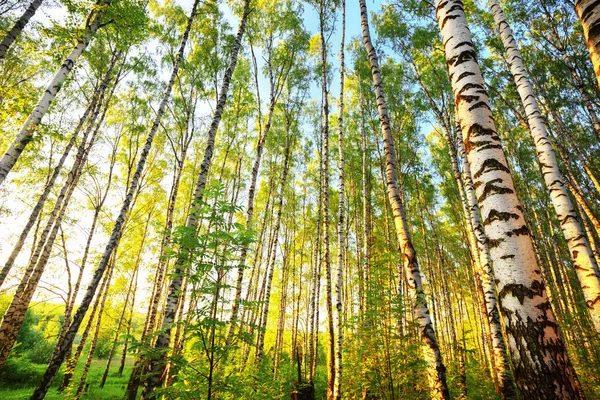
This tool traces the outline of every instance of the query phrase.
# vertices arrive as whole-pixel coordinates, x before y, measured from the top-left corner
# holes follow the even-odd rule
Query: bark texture
[[[482,224],[488,239],[488,245],[494,265],[500,308],[503,318],[513,363],[517,388],[522,396],[529,399],[561,398],[566,399],[577,399],[582,397],[575,373],[568,356],[547,295],[544,281],[537,263],[529,230],[526,225],[499,137],[496,132],[487,95],[463,9],[462,0],[436,0],[435,4],[437,21],[442,34],[448,68],[468,160],[472,170],[474,183],[482,216]]]
[[[575,9],[583,27],[584,35],[590,56],[598,82],[600,88],[600,3],[596,0],[575,0]]]
[[[526,71],[523,66],[519,49],[504,15],[498,0],[487,0],[492,12],[508,57],[512,74],[523,105],[545,183],[555,210],[568,246],[571,257],[586,300],[586,304],[597,332],[600,333],[600,278],[597,274],[598,267],[574,207],[568,195],[568,191],[561,174],[545,123],[541,115],[539,107]]]
[[[393,137],[386,105],[381,74],[377,54],[371,40],[368,22],[368,15],[365,0],[360,0],[360,9],[363,41],[369,58],[373,80],[382,133],[384,138],[384,149],[386,165],[385,172],[388,196],[392,209],[397,238],[402,254],[402,261],[408,285],[414,301],[413,308],[414,319],[418,323],[424,358],[428,365],[428,377],[431,389],[431,399],[449,399],[449,393],[446,381],[446,369],[444,365],[422,286],[421,274],[416,253],[410,235],[406,215],[406,211],[400,193],[397,172],[397,164]]]
[[[336,291],[335,306],[336,310],[335,317],[336,332],[335,355],[335,369],[333,395],[334,400],[341,400],[342,396],[341,388],[342,386],[342,350],[343,336],[342,325],[343,321],[342,310],[342,290],[343,280],[345,232],[345,194],[343,136],[344,138],[344,82],[345,74],[344,67],[345,23],[345,0],[342,0],[342,24],[340,52],[340,91],[338,115],[338,126],[339,130],[338,137],[339,167],[339,191],[338,230],[338,262],[337,279],[335,285]]]

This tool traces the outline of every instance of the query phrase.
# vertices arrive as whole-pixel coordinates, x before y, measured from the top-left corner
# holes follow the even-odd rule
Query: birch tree
[[[389,200],[392,208],[397,237],[401,252],[404,270],[414,301],[413,307],[414,319],[418,321],[424,357],[428,365],[428,376],[431,389],[431,397],[435,399],[449,399],[449,393],[445,378],[446,371],[441,354],[423,291],[421,274],[415,250],[412,243],[406,219],[406,212],[401,197],[398,183],[396,155],[389,117],[387,111],[382,80],[377,53],[371,41],[366,4],[365,0],[360,0],[360,6],[362,33],[364,45],[369,57],[380,120],[381,129],[384,139],[384,149],[386,164],[385,176]]]
[[[581,398],[578,381],[565,349],[536,259],[531,240],[514,187],[501,144],[494,125],[487,95],[469,30],[465,19],[462,0],[440,0],[435,2],[436,15],[442,35],[448,68],[468,160],[473,172],[473,178],[482,215],[482,224],[486,233],[497,280],[499,304],[506,330],[510,352],[512,357],[517,388],[522,396],[534,398]]]
[[[65,81],[75,66],[79,58],[86,49],[103,22],[104,15],[112,0],[98,0],[87,19],[83,36],[79,38],[77,43],[69,55],[64,61],[52,80],[44,92],[36,107],[29,116],[9,148],[4,154],[0,160],[0,185],[4,181],[25,148],[32,139],[36,129],[44,116],[48,111],[53,101],[62,87]]]

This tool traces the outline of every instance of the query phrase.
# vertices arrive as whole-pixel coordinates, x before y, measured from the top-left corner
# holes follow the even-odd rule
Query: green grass
[[[131,371],[134,362],[133,357],[128,357],[122,376],[117,376],[117,372],[120,364],[120,359],[113,360],[109,374],[104,388],[100,389],[99,384],[106,364],[106,360],[98,359],[93,359],[86,381],[88,388],[82,399],[122,399]],[[29,399],[36,385],[30,382],[26,383],[13,382],[5,378],[0,384],[0,399],[5,400],[16,400]],[[46,399],[51,400],[64,399],[67,394],[56,391],[62,377],[62,371],[59,377],[54,381],[52,386],[48,392]],[[40,379],[46,368],[46,365],[38,364],[30,364],[28,367],[28,372],[35,375],[39,375]],[[84,363],[80,361],[72,381],[76,385],[78,385]]]

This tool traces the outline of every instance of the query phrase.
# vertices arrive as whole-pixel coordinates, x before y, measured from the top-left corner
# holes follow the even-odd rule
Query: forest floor
[[[122,399],[131,371],[134,361],[131,357],[126,360],[125,368],[122,376],[117,376],[117,371],[120,364],[120,359],[114,359],[104,388],[99,388],[99,384],[106,365],[106,359],[93,359],[87,379],[88,389],[86,393],[82,396],[82,399]],[[5,400],[18,400],[29,399],[36,386],[35,384],[27,385],[24,384],[6,387],[6,384],[11,384],[11,382],[3,382],[0,385],[0,399]],[[67,394],[56,391],[61,379],[55,379],[53,384],[46,397],[49,400],[56,400],[65,398]],[[83,366],[81,362],[74,375],[75,382],[78,382]],[[35,368],[39,367],[39,375],[40,379],[47,366],[46,364],[36,364]]]

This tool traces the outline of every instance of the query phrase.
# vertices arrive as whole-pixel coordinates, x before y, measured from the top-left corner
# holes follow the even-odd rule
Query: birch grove
[[[255,399],[592,399],[600,397],[600,111],[595,2],[437,0],[433,2],[316,0],[149,1],[145,0],[0,0],[0,197],[0,398]]]

